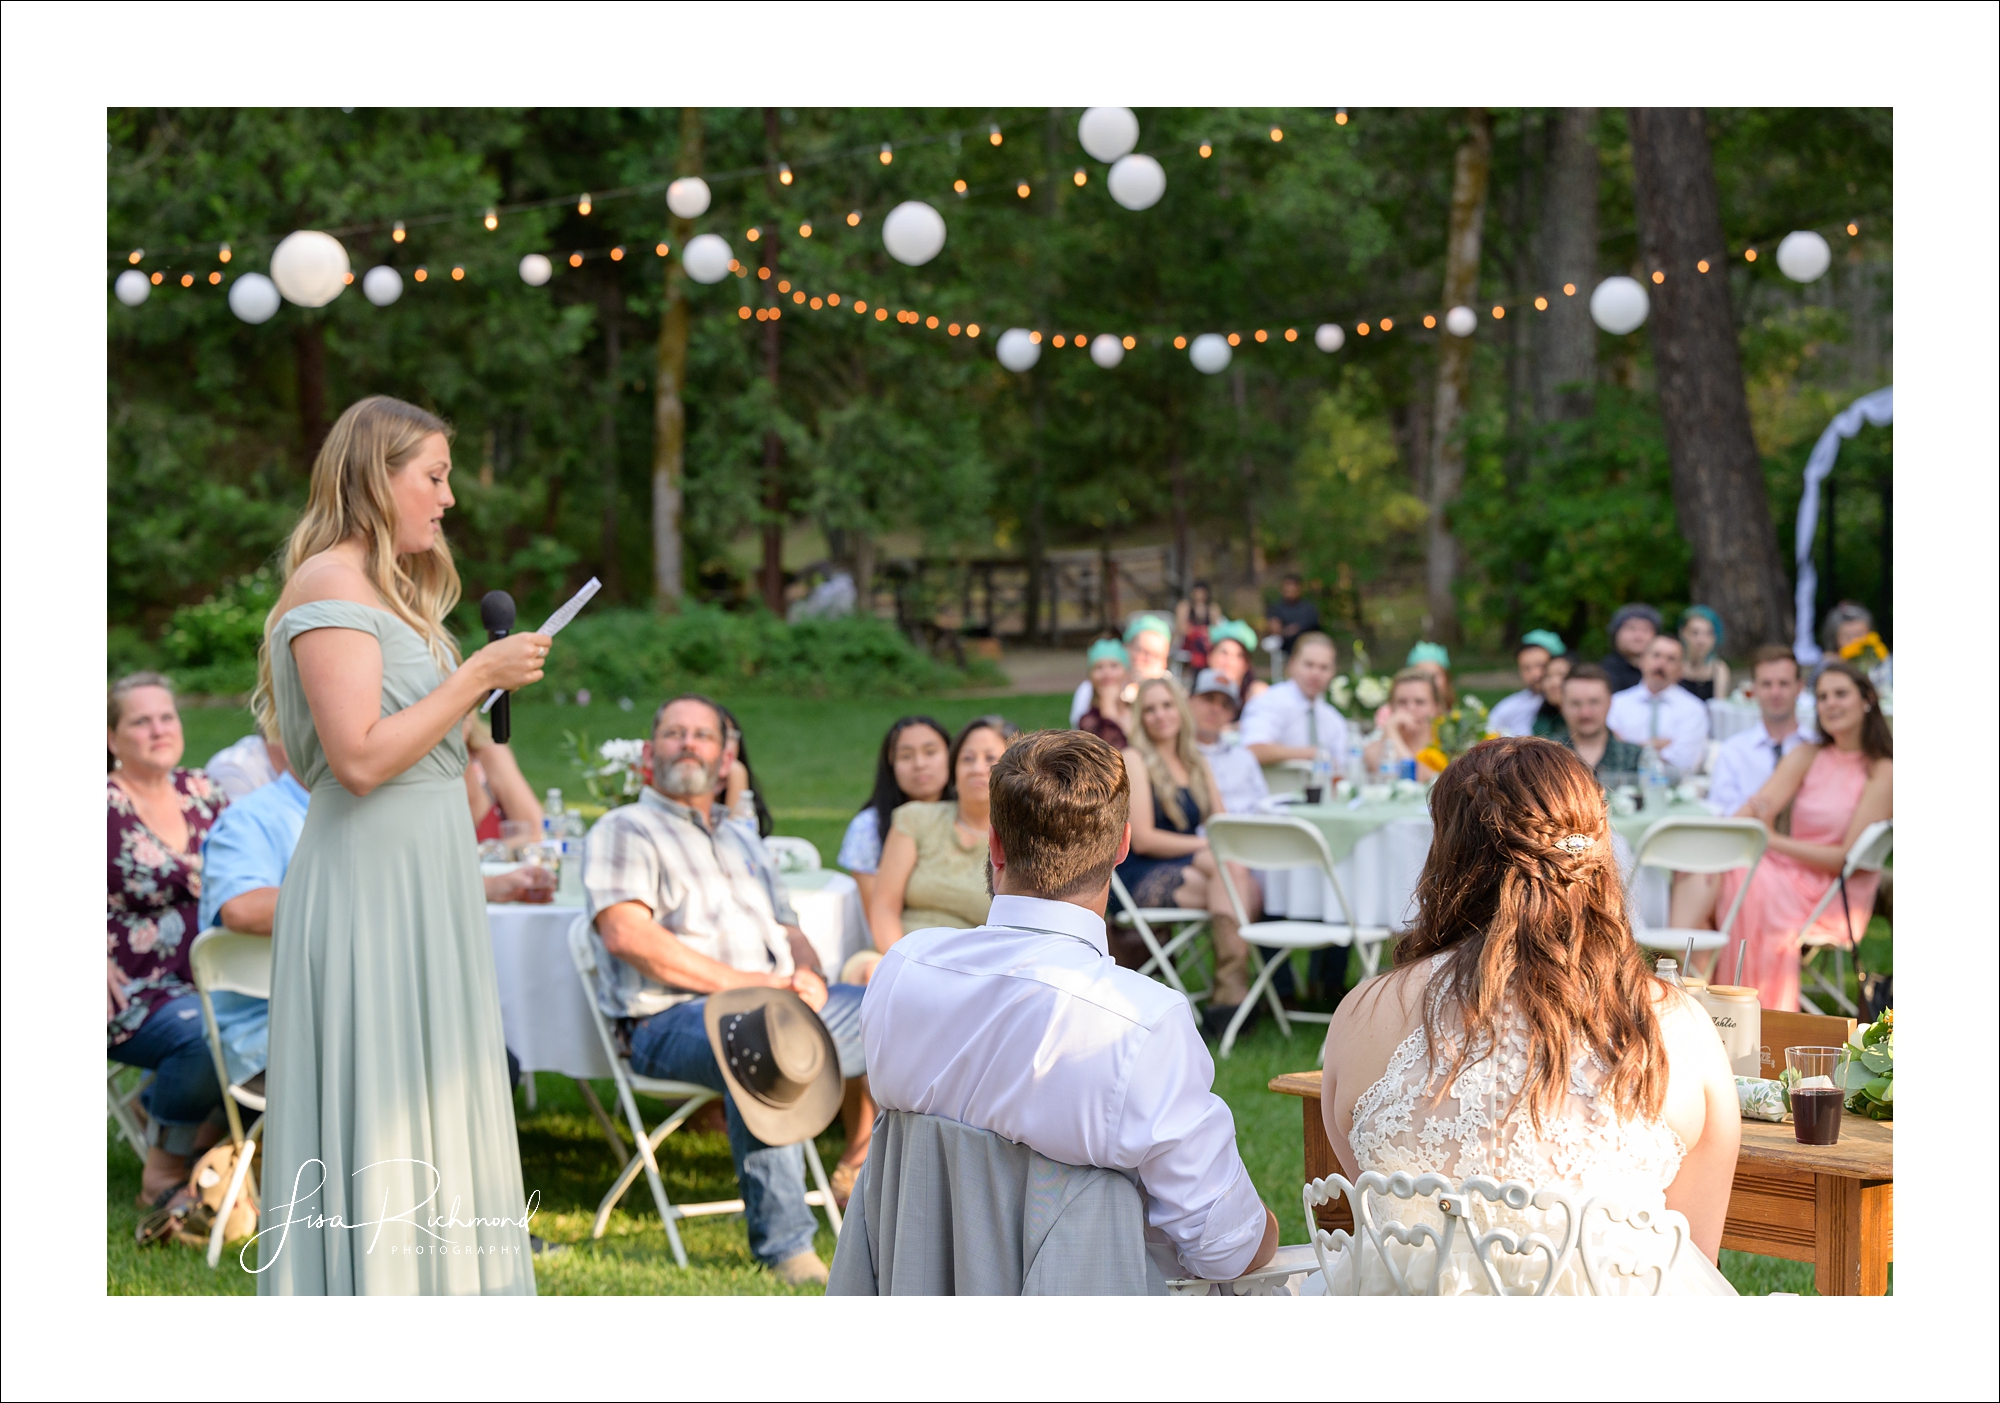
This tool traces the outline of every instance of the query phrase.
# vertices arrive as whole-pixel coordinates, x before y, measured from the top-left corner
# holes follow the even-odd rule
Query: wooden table
[[[1798,1145],[1791,1124],[1743,1120],[1741,1145],[1722,1238],[1724,1248],[1813,1263],[1816,1289],[1821,1295],[1884,1295],[1888,1288],[1888,1265],[1893,1259],[1893,1129],[1891,1124],[1844,1114],[1839,1144],[1822,1147]],[[1321,1072],[1284,1073],[1269,1083],[1270,1091],[1300,1097],[1303,1104],[1304,1166],[1307,1181],[1341,1172],[1325,1133],[1321,1115]],[[1342,1197],[1316,1210],[1321,1228],[1353,1230],[1349,1207]]]

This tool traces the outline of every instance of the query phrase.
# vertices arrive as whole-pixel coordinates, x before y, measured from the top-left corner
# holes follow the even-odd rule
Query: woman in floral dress
[[[155,1072],[141,1100],[148,1114],[150,1147],[142,1180],[141,1206],[160,1206],[187,1180],[192,1155],[219,1136],[219,1128],[203,1129],[222,1096],[205,1038],[199,1000],[191,982],[189,955],[197,930],[203,842],[228,799],[201,770],[179,769],[185,742],[169,682],[156,673],[136,673],[113,684],[108,702],[108,936],[107,1049],[110,1059]]]

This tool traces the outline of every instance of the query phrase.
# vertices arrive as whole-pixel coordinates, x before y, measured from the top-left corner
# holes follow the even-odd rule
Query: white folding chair
[[[1506,1296],[1565,1294],[1594,1295],[1634,1293],[1606,1291],[1621,1277],[1637,1283],[1644,1294],[1660,1295],[1680,1253],[1690,1247],[1690,1228],[1684,1216],[1671,1209],[1633,1209],[1609,1197],[1578,1202],[1564,1191],[1478,1176],[1457,1180],[1441,1175],[1365,1171],[1353,1182],[1338,1174],[1306,1184],[1303,1194],[1307,1227],[1328,1294],[1361,1294],[1367,1286],[1388,1286],[1378,1294],[1435,1297],[1447,1266],[1465,1267],[1468,1252],[1485,1295]],[[1313,1210],[1340,1195],[1348,1199],[1357,1232],[1322,1230]],[[1517,1216],[1531,1211],[1538,1215],[1539,1228]]]
[[[127,1064],[107,1060],[107,1088],[108,1114],[142,1163],[148,1158],[149,1146],[138,1103],[141,1095],[153,1076],[150,1071],[131,1067]],[[118,1084],[119,1078],[128,1071],[139,1073],[129,1090],[121,1091]]]
[[[1644,948],[1670,953],[1719,953],[1728,943],[1733,926],[1768,843],[1765,826],[1751,819],[1668,817],[1655,822],[1642,836],[1634,860],[1636,868],[1651,868],[1700,874],[1711,874],[1748,868],[1735,898],[1717,930],[1640,926],[1637,902],[1632,903],[1634,939]]]
[[[230,992],[268,1000],[271,992],[272,939],[216,928],[200,933],[190,948],[191,972],[202,1007],[207,1040],[219,1084],[225,1088],[224,1105],[233,1144],[241,1147],[224,1200],[211,1229],[206,1259],[211,1269],[218,1267],[225,1229],[244,1187],[254,1155],[267,1104],[265,1096],[230,1080],[211,999],[214,992]],[[258,1113],[247,1131],[242,1123],[239,1106]]]
[[[743,1199],[676,1206],[670,1202],[655,1158],[658,1146],[702,1107],[721,1098],[722,1093],[697,1084],[646,1077],[633,1071],[628,1058],[620,1054],[609,1022],[597,1003],[597,961],[588,913],[573,921],[568,938],[572,959],[606,1057],[612,1071],[620,1102],[637,1147],[598,1206],[592,1228],[592,1239],[603,1237],[611,1212],[643,1169],[677,1265],[685,1267],[689,1264],[676,1224],[678,1219],[743,1212]],[[805,1194],[807,1204],[823,1208],[836,1236],[840,1231],[841,1217],[813,1139],[801,1141],[807,1165],[818,1188]],[[681,1103],[650,1134],[646,1129],[635,1099],[635,1093]]]
[[[1882,820],[1868,826],[1857,838],[1844,861],[1841,874],[1831,882],[1801,927],[1801,1004],[1805,1011],[1818,1014],[1825,1011],[1803,992],[1807,978],[1845,1014],[1858,1017],[1858,1005],[1845,994],[1846,962],[1854,949],[1851,939],[1814,929],[1821,916],[1839,896],[1844,882],[1860,871],[1881,872],[1893,848],[1893,820]],[[1831,980],[1816,959],[1822,950],[1828,951],[1834,966]]]
[[[1284,760],[1262,766],[1268,792],[1275,800],[1302,799],[1311,777],[1311,761]]]
[[[1210,994],[1211,990],[1189,991],[1177,966],[1177,960],[1209,925],[1208,911],[1185,908],[1142,908],[1137,905],[1115,871],[1111,877],[1112,892],[1119,908],[1112,918],[1115,924],[1135,931],[1149,951],[1149,958],[1136,972],[1146,975],[1158,975],[1193,1005]],[[1172,935],[1163,945],[1153,929],[1155,923],[1172,928]]]
[[[761,841],[780,873],[818,871],[823,867],[819,850],[811,841],[800,837],[772,834]]]
[[[1281,961],[1293,951],[1355,947],[1360,950],[1366,975],[1374,976],[1382,947],[1393,935],[1386,926],[1360,926],[1341,886],[1326,838],[1316,826],[1304,820],[1283,815],[1223,814],[1209,818],[1206,829],[1209,846],[1256,972],[1251,988],[1226,1028],[1217,1055],[1228,1058],[1241,1027],[1258,1000],[1265,997],[1283,1034],[1291,1037],[1290,1021],[1329,1022],[1331,1015],[1285,1011],[1270,983]],[[1335,922],[1280,919],[1251,923],[1228,868],[1231,863],[1257,869],[1317,868],[1326,878],[1345,921]],[[1275,946],[1285,952],[1279,959],[1266,963],[1258,947]]]

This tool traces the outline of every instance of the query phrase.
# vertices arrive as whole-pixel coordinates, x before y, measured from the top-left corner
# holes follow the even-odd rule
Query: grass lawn
[[[564,1250],[536,1262],[537,1283],[542,1294],[789,1294],[749,1256],[740,1218],[702,1218],[680,1224],[690,1268],[675,1268],[642,1180],[628,1192],[600,1241],[588,1240],[596,1203],[618,1169],[573,1082],[543,1072],[535,1112],[516,1100],[525,1188],[541,1195],[534,1231]],[[846,823],[867,794],[879,739],[893,719],[914,712],[929,713],[951,728],[976,715],[996,710],[1026,729],[1065,724],[1068,697],[813,703],[771,699],[728,701],[745,728],[752,759],[781,832],[808,837],[830,864]],[[1273,1075],[1313,1067],[1316,1029],[1307,1024],[1288,1042],[1268,1018],[1253,1025],[1217,1070],[1216,1090],[1233,1109],[1245,1164],[1288,1243],[1306,1241],[1300,1195],[1303,1178],[1301,1103],[1265,1089]],[[114,1131],[108,1133],[107,1291],[111,1294],[253,1294],[256,1280],[239,1268],[233,1248],[212,1274],[197,1250],[174,1246],[133,1247],[140,1164]],[[583,787],[562,740],[565,729],[598,740],[646,734],[651,713],[598,702],[589,707],[522,706],[514,718],[514,749],[537,790],[555,785],[579,795]],[[661,1163],[671,1197],[679,1203],[734,1198],[738,1193],[724,1135],[683,1129],[662,1146]],[[1810,1265],[1724,1252],[1722,1270],[1744,1293],[1812,1292]],[[189,763],[196,764],[253,729],[247,711],[192,707],[183,713]],[[829,1168],[845,1146],[838,1122],[818,1142]],[[817,1250],[830,1261],[834,1241],[822,1218]],[[609,1081],[595,1087],[605,1105],[615,1104]],[[657,1103],[647,1103],[648,1122],[657,1119]]]

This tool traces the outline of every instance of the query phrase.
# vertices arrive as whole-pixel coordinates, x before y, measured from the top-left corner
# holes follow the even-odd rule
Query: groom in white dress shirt
[[[1642,658],[1642,682],[1613,696],[1607,720],[1610,731],[1624,742],[1657,749],[1667,766],[1683,775],[1694,773],[1703,762],[1711,727],[1707,704],[1680,685],[1685,660],[1682,644],[1676,636],[1662,633],[1653,639]]]
[[[1064,1164],[1110,1168],[1135,1178],[1145,1199],[1149,1234],[1170,1242],[1188,1276],[1229,1280],[1267,1263],[1277,1251],[1277,1222],[1262,1203],[1237,1151],[1232,1113],[1211,1088],[1215,1069],[1184,999],[1167,986],[1117,966],[1107,953],[1104,917],[1112,869],[1129,850],[1129,783],[1120,753],[1094,734],[1045,730],[1016,740],[991,772],[990,886],[995,894],[986,925],[970,930],[932,929],[912,932],[891,947],[872,975],[859,1017],[872,1090],[878,1105],[985,1129]]]

